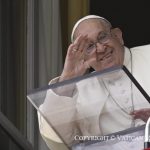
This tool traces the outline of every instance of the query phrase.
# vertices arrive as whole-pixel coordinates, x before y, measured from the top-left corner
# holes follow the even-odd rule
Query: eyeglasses
[[[104,31],[100,33],[97,38],[97,41],[93,43],[90,43],[86,50],[87,52],[88,53],[89,53],[96,49],[97,47],[97,43],[104,44],[108,43],[109,42],[111,37],[112,37],[111,32],[112,31],[108,32],[104,32]]]

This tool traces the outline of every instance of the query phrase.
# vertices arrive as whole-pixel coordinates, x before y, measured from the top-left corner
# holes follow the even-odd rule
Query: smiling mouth
[[[100,61],[104,61],[112,56],[113,52],[113,50],[109,51],[111,52],[106,53],[103,57],[98,60]]]

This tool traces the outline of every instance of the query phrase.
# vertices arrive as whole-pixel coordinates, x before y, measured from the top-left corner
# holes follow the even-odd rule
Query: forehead
[[[79,35],[79,34],[84,35],[89,34],[87,35],[93,34],[97,34],[98,32],[106,30],[106,26],[103,24],[105,23],[103,23],[98,19],[87,19],[89,20],[85,20],[79,24],[75,31],[74,36],[75,37]]]

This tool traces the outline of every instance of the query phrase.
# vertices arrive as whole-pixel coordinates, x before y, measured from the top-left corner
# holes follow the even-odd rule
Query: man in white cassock
[[[80,81],[75,84],[66,86],[65,88],[59,88],[52,90],[48,90],[44,102],[40,107],[40,109],[49,122],[54,122],[57,130],[68,146],[70,146],[76,142],[74,138],[78,135],[84,135],[88,136],[97,135],[104,135],[123,130],[131,127],[135,127],[145,123],[150,115],[150,105],[133,87],[132,83],[124,77],[116,76],[111,78],[111,77],[104,81],[100,80],[99,78],[95,77]],[[150,94],[150,73],[149,69],[150,63],[150,45],[141,46],[130,49],[124,46],[121,29],[117,28],[112,28],[111,23],[103,17],[93,15],[89,15],[79,20],[74,26],[71,37],[72,43],[69,45],[65,61],[64,68],[60,77],[53,79],[50,84],[70,79],[76,77],[84,75],[90,67],[96,71],[100,71],[111,67],[124,65],[132,74],[148,94]],[[41,115],[38,115],[39,119],[39,126],[40,132],[49,147],[53,150],[65,150],[67,149],[60,138],[55,133]],[[117,97],[111,94],[111,90],[114,94],[116,89]]]

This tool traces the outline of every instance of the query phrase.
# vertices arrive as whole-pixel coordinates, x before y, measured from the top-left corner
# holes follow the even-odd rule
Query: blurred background
[[[109,20],[114,27],[119,27],[123,32],[123,36],[125,41],[125,45],[129,47],[138,46],[150,43],[149,39],[150,32],[149,9],[148,0],[141,1],[131,0],[120,1],[118,0],[113,1],[107,0],[0,0],[0,110],[4,115],[20,132],[33,146],[35,150],[48,150],[39,133],[36,111],[27,99],[27,93],[34,89],[42,87],[48,84],[49,81],[60,74],[62,70],[67,48],[70,43],[70,36],[72,28],[75,22],[82,17],[89,14],[94,14],[102,16]],[[2,128],[0,128],[0,150],[20,150],[17,147],[4,132]]]

